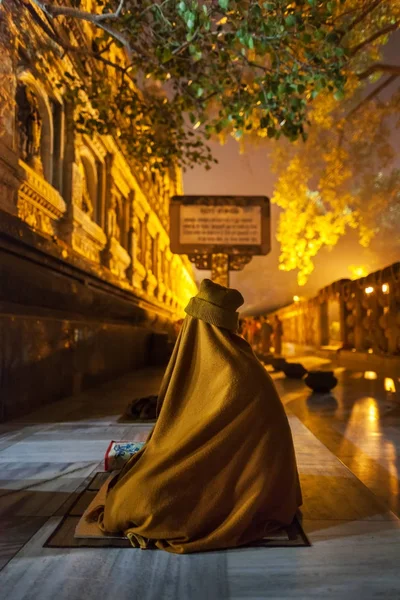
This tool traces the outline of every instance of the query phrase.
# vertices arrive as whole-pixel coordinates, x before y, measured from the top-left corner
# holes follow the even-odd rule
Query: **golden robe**
[[[284,409],[271,379],[245,340],[230,331],[217,327],[187,315],[184,322],[161,386],[157,407],[158,419],[143,449],[129,460],[122,471],[110,484],[104,508],[100,509],[99,526],[107,532],[124,532],[136,547],[156,547],[176,554],[235,547],[260,539],[273,530],[291,523],[301,500],[301,495],[291,432]]]

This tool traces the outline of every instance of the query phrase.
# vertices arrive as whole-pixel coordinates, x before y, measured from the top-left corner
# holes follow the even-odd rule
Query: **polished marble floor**
[[[110,439],[144,440],[151,425],[126,423],[119,417],[132,397],[156,393],[163,374],[155,370],[136,373],[82,394],[41,409],[21,419],[0,426],[0,597],[15,600],[76,600],[117,598],[121,600],[195,600],[315,598],[341,599],[400,598],[400,579],[398,575],[400,552],[399,494],[400,404],[396,393],[385,392],[383,379],[365,379],[364,373],[337,371],[339,385],[330,396],[312,397],[303,382],[285,380],[279,373],[273,375],[287,410],[295,444],[304,497],[303,525],[313,544],[310,548],[245,549],[181,556],[160,552],[125,549],[53,549],[41,547],[90,476],[102,467],[102,458]],[[307,368],[320,363],[311,357],[304,357]]]

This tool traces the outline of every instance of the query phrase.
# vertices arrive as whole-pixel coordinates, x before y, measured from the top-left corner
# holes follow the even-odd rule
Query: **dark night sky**
[[[338,279],[350,276],[349,265],[366,266],[370,272],[400,260],[400,233],[389,240],[376,238],[367,249],[359,246],[356,233],[350,231],[333,250],[321,250],[315,261],[315,269],[306,285],[300,288],[297,284],[297,272],[278,271],[279,246],[274,234],[280,209],[272,204],[272,219],[271,228],[272,246],[271,253],[267,256],[254,257],[251,263],[241,272],[231,274],[230,286],[239,288],[245,299],[244,309],[261,306],[267,308],[281,306],[291,302],[293,295],[312,296],[322,287]],[[186,194],[245,195],[263,195],[272,196],[274,184],[274,176],[271,172],[266,147],[249,147],[244,155],[239,155],[239,145],[230,138],[225,147],[213,142],[212,147],[219,164],[207,172],[200,166],[184,174],[184,189]],[[400,53],[400,34],[392,38],[386,49],[385,61],[395,63]],[[197,275],[199,280],[209,276],[209,272],[199,271]],[[394,131],[396,146],[400,147],[399,131]]]

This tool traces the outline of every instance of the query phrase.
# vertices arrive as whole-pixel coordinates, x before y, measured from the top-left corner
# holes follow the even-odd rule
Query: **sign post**
[[[211,280],[227,287],[229,286],[229,271],[240,270],[251,261],[252,256],[269,254],[270,248],[270,204],[268,198],[256,196],[176,196],[171,199],[170,212],[170,228],[171,252],[178,254],[186,254],[198,269],[211,270]]]

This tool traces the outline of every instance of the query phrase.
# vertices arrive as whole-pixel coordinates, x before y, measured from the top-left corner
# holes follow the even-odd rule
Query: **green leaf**
[[[194,12],[190,11],[186,11],[183,16],[184,16],[184,19],[189,30],[195,29],[194,28],[196,20],[196,15]]]
[[[227,11],[229,4],[229,0],[218,0],[218,3],[221,8],[225,11]]]
[[[168,47],[164,47],[162,52],[161,59],[162,64],[164,64],[170,60],[172,56],[172,53],[170,48]]]
[[[342,90],[337,90],[334,94],[334,98],[338,101],[343,100],[345,96],[344,91]]]
[[[285,18],[285,22],[288,27],[292,27],[295,26],[297,21],[295,15],[291,14]]]

